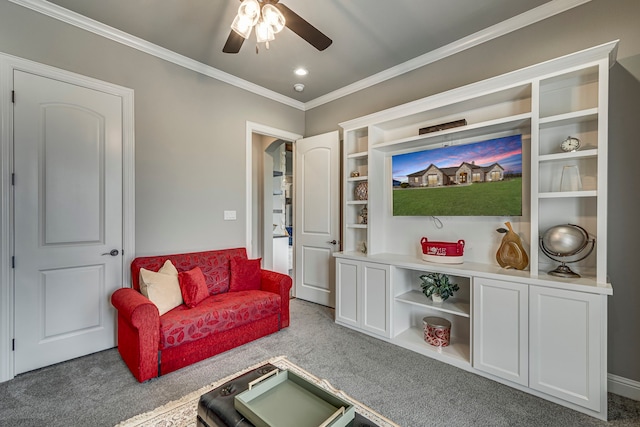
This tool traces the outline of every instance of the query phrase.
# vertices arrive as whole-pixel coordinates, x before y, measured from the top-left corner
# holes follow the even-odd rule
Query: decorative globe
[[[551,227],[540,238],[539,244],[543,253],[551,259],[555,261],[561,262],[561,264],[553,270],[547,273],[554,276],[569,278],[577,278],[581,276],[573,271],[565,264],[582,261],[591,254],[595,246],[595,238],[590,241],[588,232],[580,226],[570,224]],[[565,259],[583,252],[591,241],[591,245],[584,255],[572,260]]]
[[[560,225],[552,227],[545,232],[542,237],[542,243],[547,250],[555,256],[566,257],[575,255],[583,250],[588,243],[589,239],[588,235],[584,229],[575,225],[569,224],[565,225]]]

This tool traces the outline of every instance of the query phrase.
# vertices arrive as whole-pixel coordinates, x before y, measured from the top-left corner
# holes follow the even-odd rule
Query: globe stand
[[[580,278],[581,276],[570,269],[566,264],[569,263],[573,263],[581,261],[588,257],[592,252],[595,247],[596,240],[595,239],[590,240],[591,246],[587,253],[579,259],[568,261],[562,259],[558,259],[555,257],[562,257],[562,254],[549,251],[544,245],[542,237],[539,239],[539,245],[544,254],[551,259],[562,264],[558,266],[553,270],[549,271],[548,274],[553,276],[567,278]],[[586,241],[584,245],[577,250],[574,254],[568,255],[564,255],[564,257],[574,255],[584,250],[590,241]]]
[[[581,277],[580,275],[574,272],[567,266],[565,262],[563,262],[555,269],[547,272],[549,273],[547,274],[558,277],[571,278],[577,278]]]

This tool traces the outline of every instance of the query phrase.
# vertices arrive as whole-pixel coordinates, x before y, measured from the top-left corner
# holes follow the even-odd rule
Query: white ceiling
[[[215,74],[218,70],[268,90],[301,105],[361,86],[363,82],[402,72],[429,55],[455,46],[462,49],[537,21],[589,0],[327,0],[322,1],[286,0],[281,2],[333,39],[333,44],[323,51],[318,51],[287,28],[278,34],[268,50],[262,45],[256,55],[255,35],[246,41],[239,54],[227,54],[222,51],[240,0],[48,0],[10,0],[31,7],[36,4],[73,17],[97,25],[93,20],[131,35],[134,41],[140,39],[212,68]],[[303,77],[294,76],[293,71],[298,66],[307,67],[309,74]],[[305,92],[294,92],[293,85],[298,82],[305,83]]]

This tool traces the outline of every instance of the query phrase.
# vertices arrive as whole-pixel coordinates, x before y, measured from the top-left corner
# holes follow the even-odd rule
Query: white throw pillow
[[[141,293],[151,300],[158,308],[160,316],[180,305],[184,304],[178,279],[178,271],[169,259],[163,266],[157,273],[143,268],[140,269],[139,280]]]

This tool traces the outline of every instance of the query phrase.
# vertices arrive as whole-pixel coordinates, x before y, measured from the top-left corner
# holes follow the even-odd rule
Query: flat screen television
[[[392,195],[394,216],[522,216],[522,138],[520,134],[506,137],[481,141],[462,145],[453,145],[392,156]]]

